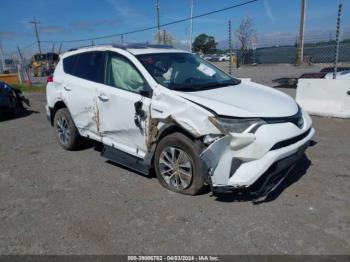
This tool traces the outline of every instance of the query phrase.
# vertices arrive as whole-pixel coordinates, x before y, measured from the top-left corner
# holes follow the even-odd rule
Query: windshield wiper
[[[213,88],[217,88],[229,86],[234,85],[236,85],[240,83],[240,80],[238,83],[234,81],[230,82],[224,82],[220,83],[220,82],[208,84],[194,85],[182,86],[184,85],[169,86],[170,89],[177,91],[185,91],[183,92],[189,91],[187,92],[194,91],[202,91],[207,90]]]
[[[227,86],[235,85],[235,83],[233,82],[229,82],[231,83],[224,82],[226,83],[215,83],[204,85],[197,86],[201,89],[205,89],[204,90],[212,88],[226,87]]]
[[[183,87],[185,86],[181,86],[177,87],[169,87],[173,90],[178,91],[200,91],[200,89],[196,88],[192,87],[194,86],[189,86]]]

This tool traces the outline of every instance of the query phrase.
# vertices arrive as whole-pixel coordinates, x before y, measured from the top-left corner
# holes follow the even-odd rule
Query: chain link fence
[[[234,50],[237,56],[238,62],[240,64],[295,64],[297,61],[298,47],[295,45],[285,45],[283,46],[269,46],[252,49],[242,50],[238,49]],[[335,54],[336,50],[336,41],[321,41],[317,43],[306,43],[304,46],[304,63],[308,64],[323,63],[327,64],[334,63]],[[340,42],[339,47],[339,63],[350,63],[350,39]]]

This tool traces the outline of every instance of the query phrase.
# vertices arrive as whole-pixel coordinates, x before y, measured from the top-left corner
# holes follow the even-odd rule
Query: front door
[[[142,102],[144,108],[148,108],[150,104],[150,98],[140,95],[147,91],[151,91],[145,80],[130,60],[119,54],[112,52],[108,52],[107,59],[105,79],[105,85],[97,85],[97,104],[100,124],[99,129],[103,143],[114,147],[136,156],[144,157],[146,152],[146,142],[144,121],[139,122],[139,124],[135,123],[135,103]]]

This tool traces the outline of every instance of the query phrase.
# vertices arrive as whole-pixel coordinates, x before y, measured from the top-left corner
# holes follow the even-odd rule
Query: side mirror
[[[141,90],[139,93],[140,95],[146,97],[151,98],[153,94],[153,90],[151,88],[147,87],[147,89]]]

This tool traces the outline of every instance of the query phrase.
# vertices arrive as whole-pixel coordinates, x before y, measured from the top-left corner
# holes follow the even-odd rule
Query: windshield
[[[155,54],[149,54],[137,55],[137,57],[146,69],[158,83],[170,89],[180,91],[199,91],[222,87],[226,86],[239,84],[240,80],[235,79],[228,75],[209,63],[199,57],[189,53],[159,53]]]
[[[40,56],[40,54],[36,54],[35,56],[34,54],[34,60],[37,61],[42,61],[46,59],[46,55],[45,54],[41,54]]]

